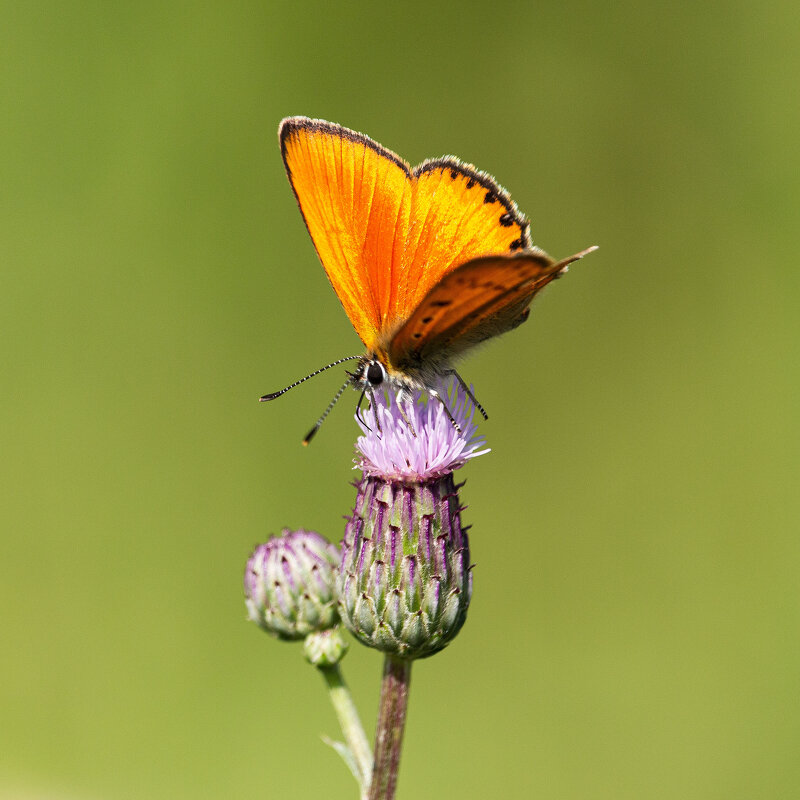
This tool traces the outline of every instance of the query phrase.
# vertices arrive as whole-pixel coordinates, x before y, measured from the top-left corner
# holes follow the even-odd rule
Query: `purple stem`
[[[385,659],[375,743],[373,775],[369,793],[369,800],[393,800],[396,791],[397,777],[407,710],[411,668],[411,660],[403,659],[387,654]]]

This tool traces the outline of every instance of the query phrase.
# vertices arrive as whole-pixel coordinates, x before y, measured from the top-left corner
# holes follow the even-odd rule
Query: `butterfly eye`
[[[366,375],[367,379],[372,386],[378,386],[383,382],[385,375],[383,368],[380,363],[373,361],[368,366]]]

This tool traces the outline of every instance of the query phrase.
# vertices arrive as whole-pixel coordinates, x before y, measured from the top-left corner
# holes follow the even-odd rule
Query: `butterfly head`
[[[408,391],[427,388],[428,383],[422,374],[410,369],[399,369],[393,365],[385,352],[379,350],[367,353],[362,357],[356,370],[350,374],[353,388],[369,394],[378,389],[391,388],[397,391],[404,389]]]
[[[385,367],[373,354],[369,356],[365,356],[360,366],[360,370],[356,374],[356,378],[355,382],[358,387],[366,389],[369,388],[375,389],[383,385],[387,379],[387,373]]]

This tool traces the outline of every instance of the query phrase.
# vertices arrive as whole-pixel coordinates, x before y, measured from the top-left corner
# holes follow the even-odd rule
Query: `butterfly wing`
[[[386,344],[387,333],[403,322],[441,278],[461,263],[480,256],[530,249],[529,223],[504,190],[492,177],[450,156],[425,162],[412,170],[400,157],[364,135],[327,121],[292,116],[281,123],[279,135],[286,171],[316,249],[330,281],[358,335],[371,352]]]
[[[558,263],[541,250],[531,250],[520,254],[481,257],[462,264],[446,275],[426,296],[392,338],[388,347],[388,356],[391,368],[400,372],[412,371],[426,364],[436,368],[444,365],[481,341],[511,330],[526,319],[532,299],[545,285],[565,271],[567,265],[591,250],[584,251]]]
[[[332,285],[357,333],[370,351],[377,347],[380,332],[385,329],[403,265],[405,239],[411,204],[413,179],[409,166],[398,156],[362,134],[328,122],[293,116],[282,121],[278,132],[286,171],[317,252]]]
[[[401,280],[393,315],[398,322],[407,318],[434,286],[447,274],[464,262],[483,255],[507,253],[530,248],[529,224],[505,190],[489,175],[450,156],[424,162],[413,170],[414,184]]]

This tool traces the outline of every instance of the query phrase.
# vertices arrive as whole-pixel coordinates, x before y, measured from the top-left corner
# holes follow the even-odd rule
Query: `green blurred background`
[[[0,49],[0,327],[1,545],[0,554],[0,798],[85,798],[355,797],[353,779],[318,735],[338,733],[321,681],[294,646],[276,643],[246,622],[239,580],[251,547],[284,525],[313,527],[337,541],[352,501],[353,394],[307,450],[298,443],[343,377],[328,373],[267,407],[256,398],[360,346],[318,264],[284,174],[275,134],[280,117],[306,113],[362,130],[413,162],[451,152],[496,175],[531,219],[534,241],[558,257],[595,243],[602,247],[537,300],[529,324],[472,356],[462,367],[492,416],[483,429],[494,452],[463,470],[476,574],[469,622],[451,648],[415,668],[399,798],[787,798],[800,796],[798,391],[798,259],[800,27],[796,3],[444,3],[159,3],[4,3]],[[355,644],[343,667],[370,730],[375,722],[380,656]]]

